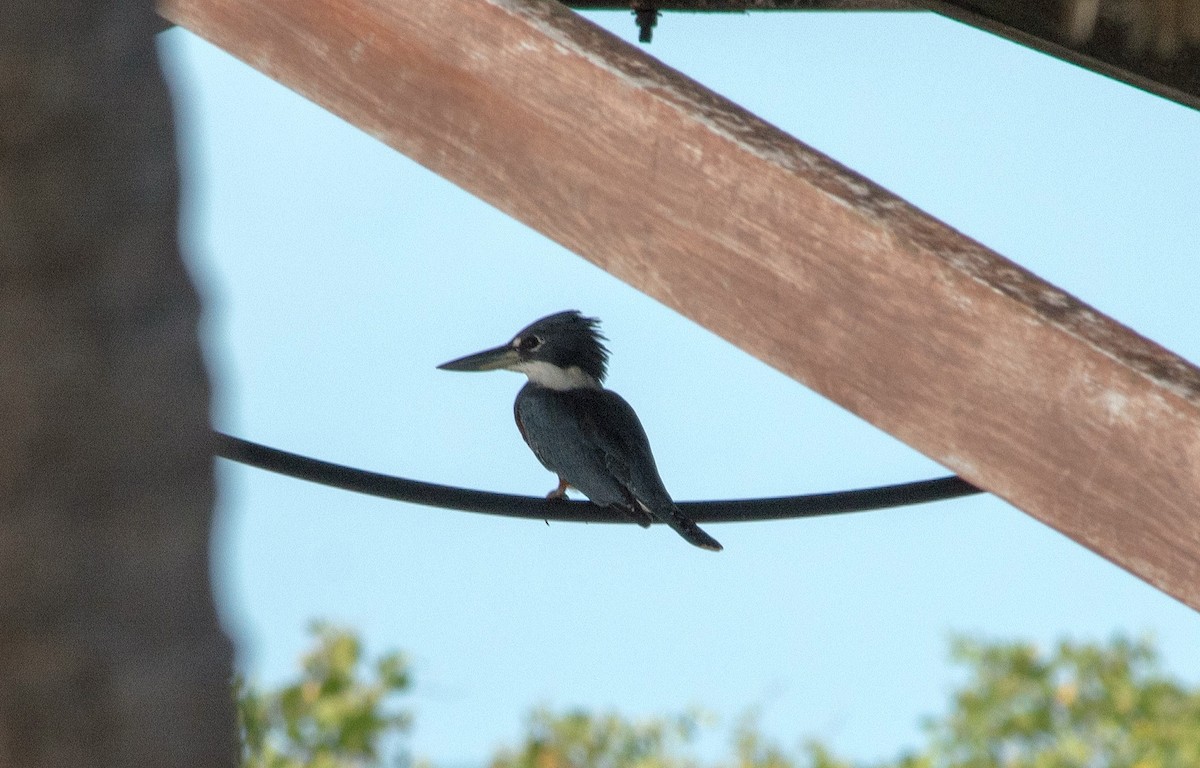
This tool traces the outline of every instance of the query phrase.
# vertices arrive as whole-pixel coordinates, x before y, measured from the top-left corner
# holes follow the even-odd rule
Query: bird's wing
[[[626,505],[631,495],[638,498],[648,491],[651,498],[666,493],[658,477],[644,431],[632,410],[624,400],[608,390],[583,389],[560,391],[537,387],[525,387],[517,398],[515,414],[523,436],[541,462],[595,502],[602,505]],[[647,467],[651,476],[647,482],[645,476]]]
[[[636,499],[651,509],[672,502],[658,472],[646,433],[632,407],[616,393],[609,390],[592,390],[585,393],[584,400],[588,405],[581,409],[582,417],[589,421],[590,431],[595,434],[608,471]]]
[[[666,489],[659,474],[644,430],[636,414],[624,399],[609,390],[592,391],[598,403],[594,409],[582,408],[583,413],[595,417],[594,430],[600,437],[608,469],[629,494],[638,508],[665,523],[693,545],[713,551],[720,551],[723,547],[677,508]]]
[[[722,547],[676,507],[659,476],[646,434],[636,414],[624,399],[610,390],[596,389],[553,390],[526,386],[518,396],[515,406],[515,415],[523,437],[542,463],[597,504],[628,509],[635,518],[647,514],[666,523],[695,546],[719,551]]]

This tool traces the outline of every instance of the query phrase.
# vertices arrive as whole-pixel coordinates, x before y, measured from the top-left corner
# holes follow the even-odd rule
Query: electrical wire
[[[299,455],[214,431],[216,455],[229,460],[295,478],[355,492],[428,506],[502,516],[550,521],[602,523],[631,523],[630,519],[618,510],[595,505],[586,501],[551,499],[495,493],[441,485],[370,472]],[[900,507],[974,495],[984,492],[956,475],[923,481],[838,492],[771,498],[716,501],[676,502],[680,509],[697,523],[744,522],[803,518]]]

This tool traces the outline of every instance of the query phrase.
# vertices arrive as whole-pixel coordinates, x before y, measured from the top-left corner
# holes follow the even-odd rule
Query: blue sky
[[[371,652],[404,649],[416,668],[414,751],[448,767],[481,763],[499,744],[515,742],[532,706],[582,706],[648,716],[702,706],[730,721],[756,707],[765,730],[786,745],[820,737],[850,758],[883,758],[918,742],[920,716],[940,712],[957,673],[946,661],[947,639],[953,632],[1036,641],[1151,633],[1176,674],[1200,682],[1200,620],[1195,613],[998,499],[980,498],[832,519],[710,527],[727,549],[716,556],[689,547],[668,530],[504,520],[361,497],[221,462],[222,502],[214,550],[221,607],[245,671],[268,684],[288,676],[305,645],[307,622],[320,617],[359,627]],[[935,463],[182,30],[170,31],[162,42],[177,97],[186,180],[184,245],[207,302],[206,343],[217,388],[216,425],[245,438],[376,471],[489,490],[543,495],[555,482],[528,452],[512,423],[511,402],[523,379],[513,373],[453,374],[434,369],[445,360],[498,343],[538,316],[571,307],[602,318],[613,355],[609,384],[638,408],[668,486],[679,500],[829,491],[941,475]],[[1200,114],[932,14],[779,13],[736,16],[667,15],[647,51],[1181,355],[1200,360],[1197,326]],[[637,34],[627,13],[590,16],[629,41]]]

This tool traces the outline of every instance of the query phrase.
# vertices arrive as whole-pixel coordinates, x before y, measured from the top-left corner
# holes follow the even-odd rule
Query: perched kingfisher
[[[541,463],[559,477],[559,484],[546,498],[564,498],[569,487],[579,490],[597,505],[617,508],[637,524],[647,528],[654,519],[667,524],[694,546],[718,552],[723,547],[680,511],[665,488],[656,467],[646,434],[635,412],[623,398],[603,386],[609,354],[595,318],[584,317],[577,311],[565,311],[536,320],[504,345],[438,365],[439,369],[455,371],[510,370],[526,374],[528,381],[518,394],[513,409],[519,432]]]

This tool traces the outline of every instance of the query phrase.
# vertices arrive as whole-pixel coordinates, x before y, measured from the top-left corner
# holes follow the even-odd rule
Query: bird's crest
[[[606,375],[609,352],[604,344],[605,338],[599,330],[600,321],[596,318],[585,317],[578,310],[569,310],[541,318],[520,331],[514,340],[535,337],[541,340],[541,345],[537,352],[538,358],[564,369],[576,366],[598,382],[602,382]]]

